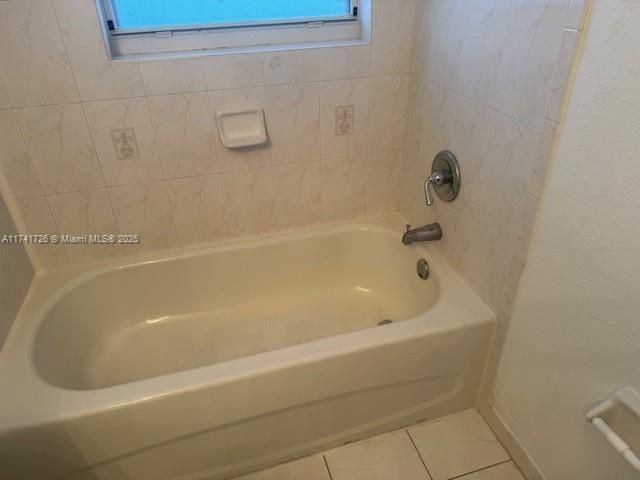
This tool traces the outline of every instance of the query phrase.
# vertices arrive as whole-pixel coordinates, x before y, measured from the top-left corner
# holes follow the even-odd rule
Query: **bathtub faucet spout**
[[[410,245],[415,242],[432,241],[439,240],[442,238],[443,234],[441,227],[438,222],[413,229],[412,230],[410,225],[406,225],[406,231],[403,235],[402,242],[405,245]]]

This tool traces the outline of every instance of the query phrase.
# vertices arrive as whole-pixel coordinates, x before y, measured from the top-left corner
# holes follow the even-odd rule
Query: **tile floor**
[[[440,419],[337,448],[324,453],[304,458],[266,470],[240,477],[235,480],[452,480],[525,480],[512,460],[481,417],[475,410],[468,410]]]

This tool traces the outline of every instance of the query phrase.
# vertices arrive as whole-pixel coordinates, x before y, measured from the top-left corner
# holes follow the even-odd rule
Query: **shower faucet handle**
[[[425,192],[426,202],[428,206],[432,206],[434,202],[433,197],[430,190],[432,185],[435,187],[439,187],[443,185],[453,183],[453,176],[450,170],[441,170],[433,173],[429,176],[425,182]]]
[[[433,206],[434,200],[431,190],[432,188],[440,199],[446,202],[452,202],[457,196],[460,189],[460,171],[458,162],[454,155],[450,152],[445,150],[437,154],[433,162],[430,176],[426,180],[424,186],[426,202],[427,206]]]

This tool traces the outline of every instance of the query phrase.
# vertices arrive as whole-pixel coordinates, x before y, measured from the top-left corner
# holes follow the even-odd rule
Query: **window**
[[[104,26],[105,35],[112,57],[134,57],[146,54],[156,54],[203,50],[229,49],[242,50],[252,47],[325,42],[362,42],[367,40],[367,28],[363,28],[362,18],[367,18],[369,0],[98,0]]]

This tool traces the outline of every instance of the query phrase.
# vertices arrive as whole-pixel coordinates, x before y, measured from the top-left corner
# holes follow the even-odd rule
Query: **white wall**
[[[496,386],[494,408],[529,453],[548,479],[567,480],[637,479],[638,477],[583,418],[587,409],[622,385],[628,384],[640,391],[640,114],[640,2],[621,0],[595,0],[591,22],[586,34],[584,49],[543,201],[528,260],[517,296]]]

